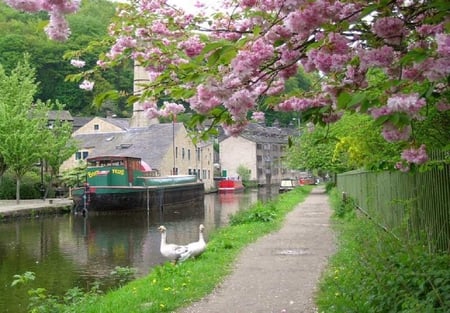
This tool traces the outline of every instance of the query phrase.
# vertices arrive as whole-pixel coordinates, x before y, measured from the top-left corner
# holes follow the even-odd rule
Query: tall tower
[[[159,120],[155,118],[149,119],[145,114],[144,109],[141,103],[135,102],[133,105],[133,113],[132,117],[130,121],[130,128],[145,128],[153,124],[158,124]],[[139,85],[148,81],[148,75],[144,69],[144,68],[140,66],[135,64],[134,69],[134,86],[133,91],[136,96],[142,91],[142,87]]]

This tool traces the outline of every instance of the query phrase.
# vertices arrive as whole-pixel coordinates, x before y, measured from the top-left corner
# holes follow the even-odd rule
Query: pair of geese
[[[190,258],[194,258],[198,256],[204,252],[206,248],[206,243],[203,236],[203,232],[205,228],[202,223],[199,227],[199,240],[195,242],[190,243],[186,245],[168,244],[166,238],[166,227],[162,226],[158,228],[161,234],[161,238],[160,251],[163,256],[176,264],[184,261]]]

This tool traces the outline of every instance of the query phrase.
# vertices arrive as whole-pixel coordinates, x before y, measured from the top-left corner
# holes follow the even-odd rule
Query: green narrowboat
[[[98,156],[87,159],[86,180],[84,186],[74,189],[72,193],[75,212],[98,211],[133,210],[142,210],[161,207],[165,205],[180,204],[190,204],[201,203],[204,198],[204,183],[197,181],[196,175],[185,175],[155,176],[155,172],[150,169],[140,158],[125,156]]]

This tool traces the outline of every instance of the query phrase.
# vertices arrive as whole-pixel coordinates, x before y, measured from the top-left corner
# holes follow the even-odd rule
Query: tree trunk
[[[20,178],[16,178],[16,204],[20,204],[20,188],[21,182]]]

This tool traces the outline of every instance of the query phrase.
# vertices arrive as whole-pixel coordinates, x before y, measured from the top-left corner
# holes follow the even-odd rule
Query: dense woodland
[[[15,68],[18,62],[23,59],[23,54],[27,52],[30,56],[30,65],[36,69],[36,78],[39,84],[35,98],[44,101],[51,100],[60,102],[75,116],[105,115],[107,111],[122,117],[130,116],[131,107],[127,105],[125,99],[121,99],[98,108],[92,105],[93,99],[96,93],[111,89],[115,89],[128,93],[132,92],[133,84],[133,64],[127,64],[115,70],[104,73],[104,77],[96,77],[96,87],[93,92],[87,92],[79,88],[79,82],[65,81],[67,75],[80,71],[70,64],[70,59],[64,56],[71,51],[76,51],[88,45],[89,42],[100,40],[106,36],[107,28],[115,10],[115,4],[105,0],[89,0],[84,2],[79,12],[69,17],[72,33],[69,40],[65,42],[58,42],[48,39],[43,30],[48,20],[48,16],[45,12],[34,14],[20,12],[7,6],[4,2],[0,2],[0,63],[7,72]],[[82,58],[86,61],[86,69],[95,65],[99,54],[106,50],[106,47],[98,46],[91,54]]]

